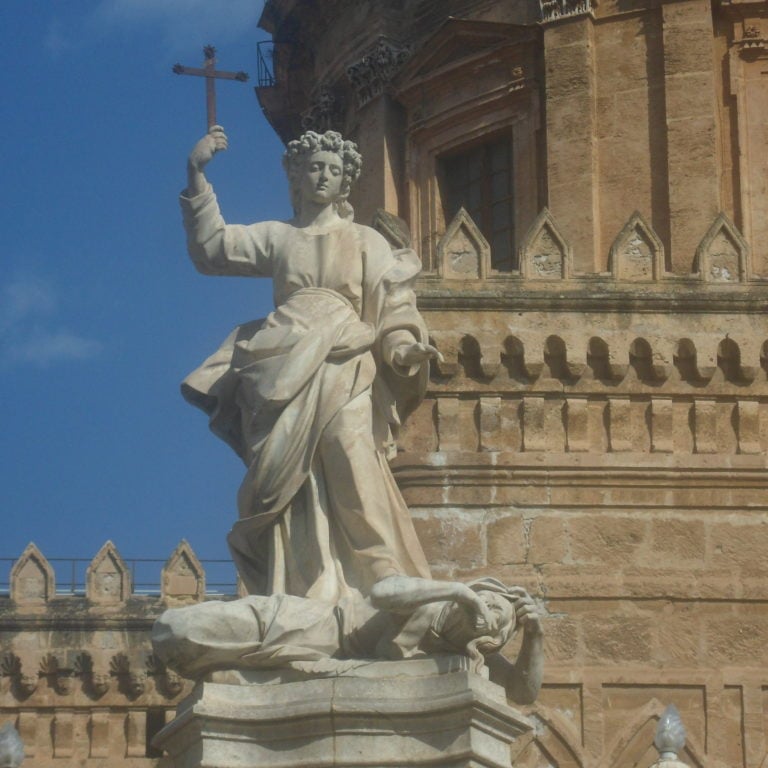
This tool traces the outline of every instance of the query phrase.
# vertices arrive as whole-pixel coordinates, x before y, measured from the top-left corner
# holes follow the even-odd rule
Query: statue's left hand
[[[514,604],[517,623],[522,626],[526,634],[541,634],[542,630],[541,625],[541,618],[536,605],[533,599],[523,587],[513,587],[509,591],[517,596]]]
[[[416,343],[402,345],[396,348],[393,354],[393,361],[398,365],[406,367],[414,366],[433,359],[443,362],[443,356],[433,345],[418,342]]]

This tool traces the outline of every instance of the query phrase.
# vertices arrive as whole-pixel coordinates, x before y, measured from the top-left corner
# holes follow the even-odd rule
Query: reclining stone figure
[[[375,584],[367,600],[353,594],[335,604],[283,594],[252,596],[228,602],[214,601],[165,611],[156,623],[152,634],[155,651],[167,666],[187,677],[200,678],[210,671],[225,669],[271,669],[304,665],[324,660],[398,660],[445,654],[464,654],[470,657],[473,671],[488,674],[491,680],[504,686],[510,699],[519,704],[532,703],[540,689],[542,672],[542,635],[539,615],[531,597],[522,587],[508,587],[493,578],[479,579],[468,584],[391,575]],[[521,626],[523,630],[522,644],[515,663],[509,661],[499,652]]]

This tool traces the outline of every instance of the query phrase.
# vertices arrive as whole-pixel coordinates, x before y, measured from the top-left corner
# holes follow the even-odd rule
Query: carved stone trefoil
[[[591,0],[539,0],[541,12],[542,21],[545,22],[557,20],[563,18],[589,14],[592,10],[592,4]]]
[[[346,73],[356,93],[358,106],[362,107],[383,93],[388,85],[411,54],[410,46],[400,45],[381,36],[372,49],[359,60],[347,67]]]

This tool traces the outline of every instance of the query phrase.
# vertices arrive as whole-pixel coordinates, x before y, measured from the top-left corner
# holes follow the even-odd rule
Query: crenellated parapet
[[[177,702],[189,692],[190,684],[171,671],[153,654],[149,635],[156,617],[168,606],[203,600],[206,596],[204,566],[186,541],[182,541],[149,584],[133,584],[132,563],[125,561],[112,542],[106,542],[85,569],[84,578],[73,583],[73,564],[51,561],[32,543],[11,566],[6,596],[0,593],[0,720],[9,720],[19,730],[27,757],[38,766],[59,765],[62,760],[108,759],[111,765],[153,766],[159,755],[150,745],[151,738],[174,714]]]
[[[554,290],[565,283],[572,287],[593,285],[602,290],[624,287],[624,291],[643,292],[656,284],[661,290],[674,291],[686,286],[750,284],[768,286],[768,279],[753,268],[749,244],[725,213],[718,214],[701,236],[698,247],[690,255],[688,273],[672,272],[661,238],[640,212],[635,211],[616,234],[603,262],[607,264],[606,271],[588,272],[578,270],[578,264],[586,262],[585,255],[577,252],[553,213],[547,207],[541,211],[523,237],[512,269],[495,270],[492,265],[492,248],[465,209],[461,207],[437,242],[435,264],[425,268],[424,281],[445,283],[445,288],[464,291],[472,287],[472,281],[481,281],[496,289],[509,282],[519,288],[526,285]]]

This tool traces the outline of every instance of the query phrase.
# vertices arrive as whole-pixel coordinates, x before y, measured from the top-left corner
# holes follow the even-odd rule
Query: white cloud
[[[73,48],[73,44],[65,34],[58,19],[53,19],[50,22],[43,38],[43,46],[53,58],[57,58],[63,53]]]
[[[26,339],[12,340],[7,344],[5,350],[7,359],[12,362],[32,364],[41,367],[46,367],[54,362],[58,362],[89,359],[97,354],[101,349],[101,343],[77,335],[65,329],[57,329],[49,330],[38,328],[29,333]]]
[[[101,344],[97,341],[78,335],[56,321],[57,303],[52,287],[39,280],[25,277],[16,279],[0,288],[0,361],[6,364],[16,365],[31,364],[42,368],[54,362],[90,359],[101,351]]]
[[[50,287],[39,281],[28,278],[20,278],[2,287],[0,306],[0,334],[29,316],[37,317],[44,315],[49,315],[55,311],[56,302]]]
[[[257,0],[101,0],[95,12],[95,20],[101,24],[116,25],[152,25],[159,28],[169,48],[176,52],[187,52],[192,48],[208,44],[218,45],[245,35],[254,35],[263,4]]]

